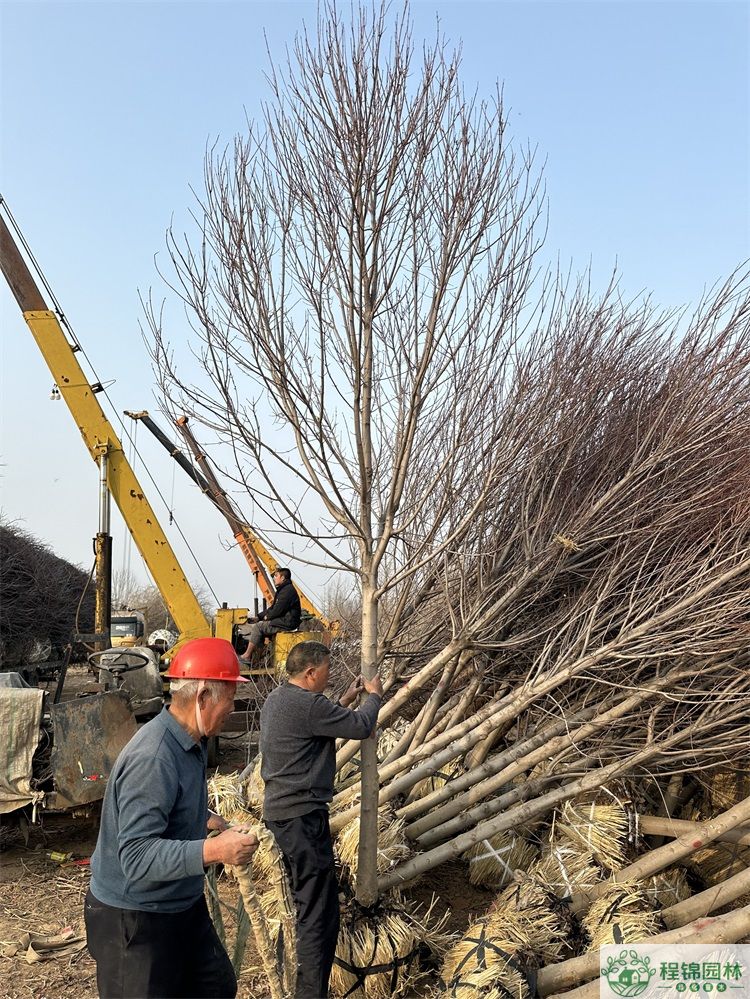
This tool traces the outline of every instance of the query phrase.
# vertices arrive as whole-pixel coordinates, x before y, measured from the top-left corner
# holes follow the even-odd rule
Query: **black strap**
[[[622,891],[615,896],[609,906],[607,907],[600,920],[600,924],[608,922],[615,913],[619,905],[624,901],[627,896],[627,891]]]
[[[395,991],[398,981],[398,969],[410,964],[419,951],[418,947],[407,954],[396,958],[389,962],[376,965],[370,964],[364,968],[353,965],[338,956],[334,957],[334,964],[356,977],[356,981],[342,998],[345,999],[366,983],[366,977],[391,971],[391,992]],[[374,948],[373,957],[375,952]]]
[[[517,962],[513,956],[502,949],[486,936],[486,928],[483,924],[478,937],[465,937],[464,941],[478,945],[466,954],[456,969],[455,974],[448,987],[453,992],[460,987],[479,989],[473,983],[461,980],[460,974],[469,959],[476,955],[479,969],[486,970],[486,954],[488,950],[503,958],[507,965],[519,973],[528,986],[528,999],[536,995],[536,975],[528,972]],[[509,999],[519,999],[516,995],[505,988],[501,982],[493,981],[493,987],[498,988]]]

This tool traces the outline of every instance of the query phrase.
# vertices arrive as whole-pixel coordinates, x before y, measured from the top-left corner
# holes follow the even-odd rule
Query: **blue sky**
[[[109,381],[114,410],[157,409],[149,364],[140,336],[138,291],[157,284],[154,255],[165,257],[164,232],[173,217],[179,223],[192,203],[191,186],[200,189],[206,142],[228,143],[265,98],[266,36],[273,55],[280,57],[304,21],[315,20],[315,4],[278,2],[0,3],[0,187],[102,380]],[[424,2],[412,3],[416,39],[433,36],[436,14],[448,39],[462,45],[465,88],[489,95],[497,80],[502,81],[514,140],[536,147],[545,167],[550,219],[545,256],[579,272],[591,264],[595,284],[604,285],[616,263],[625,295],[648,293],[664,307],[696,302],[704,291],[750,256],[749,187],[750,4],[733,2]],[[3,515],[49,543],[61,555],[88,567],[97,509],[96,471],[63,404],[48,401],[51,379],[5,286],[0,289],[2,331],[0,391],[0,505]],[[241,606],[253,598],[240,553],[224,550],[225,526],[185,479],[174,478],[169,459],[146,441],[142,430],[137,441],[220,599]],[[149,484],[144,482],[190,579],[200,576]],[[124,530],[115,526],[115,569],[125,564]],[[303,569],[300,575],[313,591],[322,587],[325,577]]]

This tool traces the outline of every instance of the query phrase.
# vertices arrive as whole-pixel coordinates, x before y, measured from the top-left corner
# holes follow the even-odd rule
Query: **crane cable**
[[[108,393],[107,388],[98,376],[96,369],[76,335],[42,269],[24,236],[4,197],[0,194],[0,207],[5,213],[12,228],[50,299],[54,307],[54,311],[61,325],[69,334],[77,351],[82,354],[109,404],[116,417],[125,438],[130,442],[134,454],[138,456],[147,475],[165,508],[169,510],[166,500],[150,471],[143,457],[137,449],[134,439],[125,425]],[[198,558],[176,519],[170,510],[170,520],[176,528],[218,607],[220,602],[209,581]]]

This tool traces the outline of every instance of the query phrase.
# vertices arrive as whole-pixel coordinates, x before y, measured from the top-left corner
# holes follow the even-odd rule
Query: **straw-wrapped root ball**
[[[358,776],[361,769],[361,762],[358,755],[343,764],[336,774],[336,791],[340,790],[345,784]]]
[[[588,950],[595,950],[603,946],[622,943],[627,944],[644,940],[659,933],[663,926],[658,912],[654,910],[653,903],[647,891],[637,882],[612,883],[604,895],[595,901],[582,921],[583,928],[590,942]]]
[[[381,808],[378,813],[378,842],[377,865],[378,874],[382,874],[411,856],[411,850],[407,842],[404,830],[406,825],[403,820],[397,819],[391,810]],[[360,820],[357,816],[339,832],[335,842],[336,851],[346,874],[353,883],[356,879],[358,864],[358,855],[360,832]]]
[[[469,863],[469,881],[474,885],[498,889],[512,881],[516,870],[527,870],[537,854],[537,847],[513,831],[506,831],[482,840],[463,854],[463,859]]]
[[[630,821],[626,801],[620,801],[614,798],[602,801],[597,797],[571,799],[564,804],[555,823],[555,830],[558,837],[563,837],[593,856],[594,860],[609,872],[622,869],[626,863],[625,853],[630,826]]]
[[[447,995],[453,999],[474,999],[478,996],[517,996],[525,999],[534,995],[532,971],[540,965],[554,963],[568,956],[570,952],[570,915],[546,886],[534,878],[519,873],[513,883],[502,891],[484,917],[469,928],[466,934],[446,955],[441,974]]]
[[[713,772],[706,780],[704,795],[705,802],[710,818],[729,809],[750,795],[750,772],[745,768],[726,768]]]
[[[750,848],[744,847],[731,843],[715,843],[710,846],[697,851],[690,855],[685,862],[687,866],[707,887],[714,887],[750,866]]]
[[[413,801],[426,796],[431,793],[442,788],[461,772],[463,764],[461,758],[450,761],[434,773],[418,782],[411,790],[408,796],[408,801]]]
[[[448,999],[500,999],[509,995],[523,999],[532,999],[534,993],[524,967],[520,939],[524,933],[511,916],[501,921],[493,921],[486,918],[471,925],[462,938],[446,953],[441,972],[441,977]]]
[[[407,727],[407,723],[402,719],[398,719],[393,725],[382,730],[378,738],[377,747],[377,760],[382,763],[389,754],[395,747],[401,739]]]
[[[332,995],[339,997],[347,996],[351,999],[387,999],[401,997],[408,999],[418,993],[417,985],[430,973],[425,964],[425,960],[440,961],[454,938],[443,932],[447,914],[440,921],[433,917],[432,906],[425,911],[395,893],[381,900],[375,909],[365,913],[353,903],[343,911],[335,959],[330,981]]]
[[[689,883],[686,870],[681,867],[673,867],[659,872],[639,883],[656,909],[662,909],[676,904],[689,898],[692,893]]]
[[[534,967],[555,963],[571,955],[572,919],[569,909],[544,882],[538,878],[518,871],[513,883],[507,886],[497,897],[487,914],[489,929],[495,928],[506,935],[514,934],[520,949]]]
[[[563,840],[557,840],[548,844],[534,863],[529,867],[528,872],[547,887],[559,899],[564,900],[579,892],[585,892],[591,889],[601,881],[601,870],[594,862],[591,853],[581,850],[580,846]]]

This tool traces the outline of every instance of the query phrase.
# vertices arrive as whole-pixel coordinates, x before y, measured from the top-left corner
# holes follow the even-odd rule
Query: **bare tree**
[[[174,273],[170,280],[186,305],[203,371],[195,381],[179,372],[159,312],[147,305],[153,353],[167,404],[200,420],[233,448],[238,476],[276,523],[316,546],[318,561],[355,574],[361,599],[362,669],[372,678],[408,612],[440,582],[444,560],[475,539],[482,514],[508,466],[506,385],[515,346],[534,317],[524,309],[533,281],[533,259],[540,244],[541,188],[532,153],[512,149],[500,92],[489,103],[462,92],[458,57],[439,36],[416,56],[407,10],[392,18],[386,4],[355,12],[350,26],[332,2],[322,6],[314,38],[303,32],[284,65],[270,70],[271,97],[261,121],[224,151],[214,149],[207,155],[197,241],[169,234]],[[375,743],[364,744],[358,899],[367,905],[376,899],[377,787]]]

